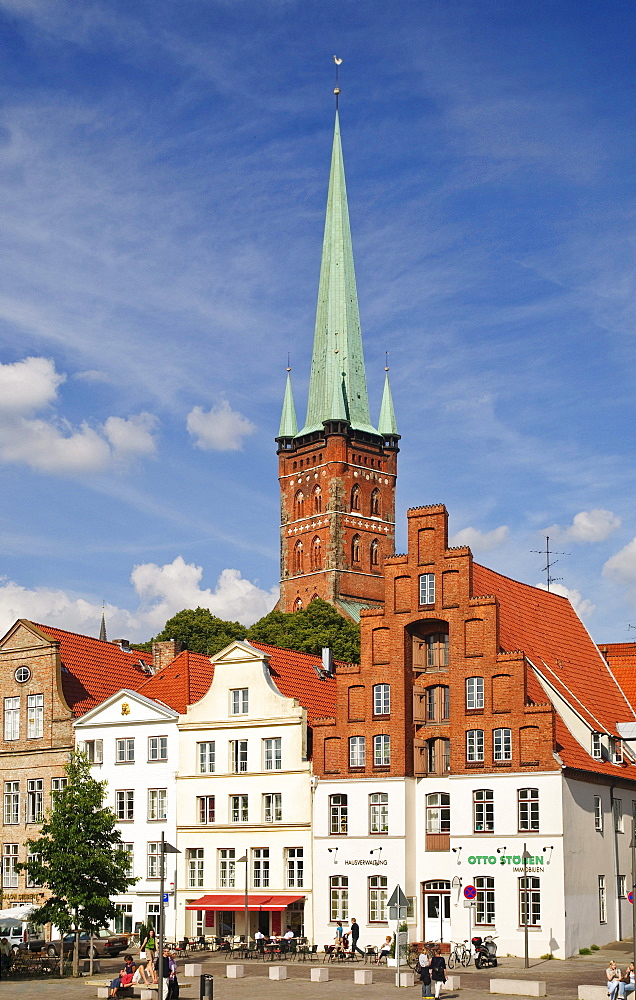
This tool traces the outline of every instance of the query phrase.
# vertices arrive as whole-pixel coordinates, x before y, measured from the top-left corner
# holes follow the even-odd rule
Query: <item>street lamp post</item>
[[[165,835],[162,829],[161,836],[159,858],[160,873],[159,918],[158,953],[157,976],[157,990],[158,1000],[163,1000],[163,968],[164,930],[164,902],[165,880],[165,855],[182,853],[177,848],[165,841]]]
[[[238,859],[239,863],[245,863],[245,881],[244,912],[245,949],[248,949],[249,939],[249,932],[248,928],[249,912],[248,883],[248,865],[249,861],[247,853],[244,856]]]

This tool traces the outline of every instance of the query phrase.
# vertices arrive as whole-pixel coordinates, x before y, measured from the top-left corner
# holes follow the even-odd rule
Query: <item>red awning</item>
[[[208,894],[186,905],[186,910],[195,911],[239,911],[245,908],[245,894],[218,895]],[[256,895],[252,893],[248,895],[248,911],[282,911],[291,904],[304,899],[304,895]]]

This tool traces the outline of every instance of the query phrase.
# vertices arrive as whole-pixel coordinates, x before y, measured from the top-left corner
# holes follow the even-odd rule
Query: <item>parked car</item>
[[[108,929],[102,929],[93,934],[93,941],[92,945],[93,957],[101,957],[106,956],[115,957],[128,948],[128,936],[112,934]],[[61,942],[59,938],[46,942],[42,940],[30,940],[20,947],[32,951],[40,951],[44,950],[49,957],[59,957]],[[90,932],[81,931],[79,937],[79,957],[90,957],[91,937]],[[64,953],[71,953],[74,945],[75,935],[71,933],[64,936]]]

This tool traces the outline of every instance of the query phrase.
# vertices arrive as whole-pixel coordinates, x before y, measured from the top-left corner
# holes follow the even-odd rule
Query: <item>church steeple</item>
[[[107,642],[107,633],[106,628],[104,606],[102,612],[100,628],[99,641]]]
[[[279,431],[277,439],[293,438],[298,432],[296,413],[293,396],[291,381],[290,369],[288,368],[287,378]]]
[[[306,421],[298,437],[321,430],[325,421],[342,419],[345,413],[353,429],[373,434],[378,432],[371,426],[355,276],[338,112],[336,111],[316,318]]]
[[[378,424],[379,433],[385,438],[399,438],[390,385],[388,367],[385,371],[385,380]]]

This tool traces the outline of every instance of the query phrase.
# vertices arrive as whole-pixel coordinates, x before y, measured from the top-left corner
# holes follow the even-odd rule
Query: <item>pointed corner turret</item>
[[[288,369],[284,398],[279,431],[277,439],[290,439],[296,436],[298,429],[297,420],[292,389],[290,369]]]
[[[386,373],[378,425],[379,433],[386,439],[392,438],[398,441],[400,436],[398,433],[388,371],[388,369],[385,369]]]

